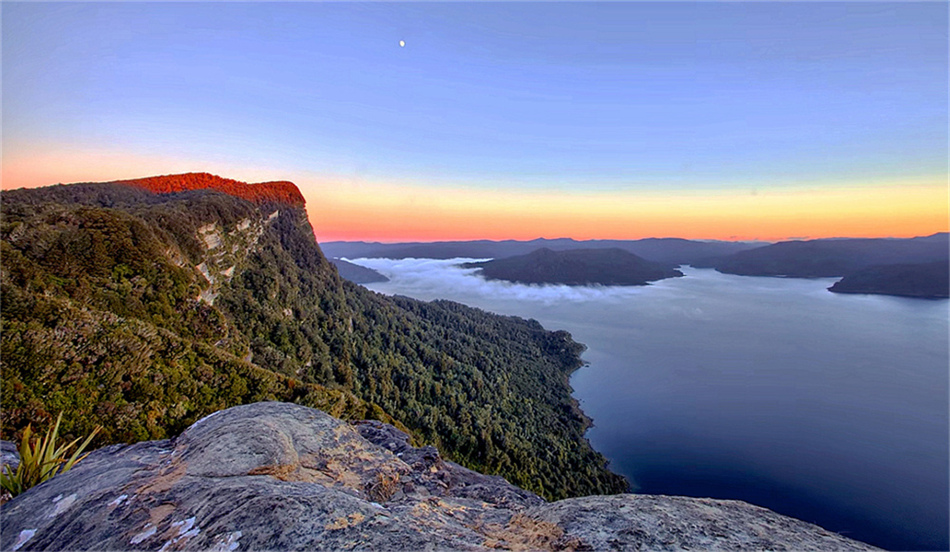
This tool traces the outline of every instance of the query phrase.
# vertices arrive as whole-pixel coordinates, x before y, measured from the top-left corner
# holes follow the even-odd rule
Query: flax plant
[[[78,438],[68,444],[58,445],[59,438],[58,433],[62,415],[61,411],[54,426],[48,430],[42,439],[32,438],[31,425],[25,429],[19,449],[20,461],[15,471],[5,464],[0,469],[0,488],[14,496],[59,474],[67,471],[89,454],[81,454],[101,429],[98,425],[75,450],[67,460],[66,454],[81,440]]]

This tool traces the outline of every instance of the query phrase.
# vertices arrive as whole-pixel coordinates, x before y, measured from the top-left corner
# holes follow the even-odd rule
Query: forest
[[[497,474],[550,499],[627,490],[626,480],[608,471],[605,460],[583,438],[588,422],[570,396],[569,374],[580,366],[582,347],[565,332],[548,331],[535,321],[496,315],[448,301],[425,302],[381,295],[340,278],[318,247],[301,203],[281,201],[288,194],[244,193],[246,199],[211,189],[184,189],[160,180],[158,193],[127,183],[85,184],[3,192],[1,289],[3,296],[0,360],[3,376],[3,439],[13,439],[29,423],[42,426],[63,410],[65,432],[79,436],[98,424],[105,426],[97,445],[172,437],[199,418],[224,407],[262,400],[292,401],[320,408],[345,419],[377,418],[409,431],[416,442],[436,445],[447,458],[486,473]]]

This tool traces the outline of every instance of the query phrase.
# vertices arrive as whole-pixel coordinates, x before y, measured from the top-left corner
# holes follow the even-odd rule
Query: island
[[[672,266],[649,261],[619,248],[597,249],[580,249],[556,251],[546,248],[541,248],[529,254],[487,261],[464,263],[463,268],[480,268],[479,274],[489,280],[501,280],[526,284],[559,284],[575,286],[593,285],[620,286],[645,285],[650,282],[673,277],[680,277],[684,274]]]
[[[945,260],[928,263],[886,265],[873,266],[847,275],[828,289],[836,293],[881,294],[920,298],[938,299],[950,297],[950,264]]]

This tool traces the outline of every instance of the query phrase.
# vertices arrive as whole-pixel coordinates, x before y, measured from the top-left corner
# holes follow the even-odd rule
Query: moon
[[[405,47],[405,42],[404,40],[400,40],[399,42],[399,46],[401,47]]]

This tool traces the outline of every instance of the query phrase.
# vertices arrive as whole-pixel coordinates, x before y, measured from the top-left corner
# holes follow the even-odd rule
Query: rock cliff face
[[[381,422],[344,423],[322,412],[293,404],[268,402],[229,408],[198,421],[176,439],[107,447],[96,451],[70,471],[26,492],[0,508],[1,550],[309,550],[684,550],[869,550],[874,549],[811,525],[742,502],[641,495],[622,495],[576,498],[550,503],[499,478],[486,476],[442,460],[434,447],[412,448],[405,434]]]

